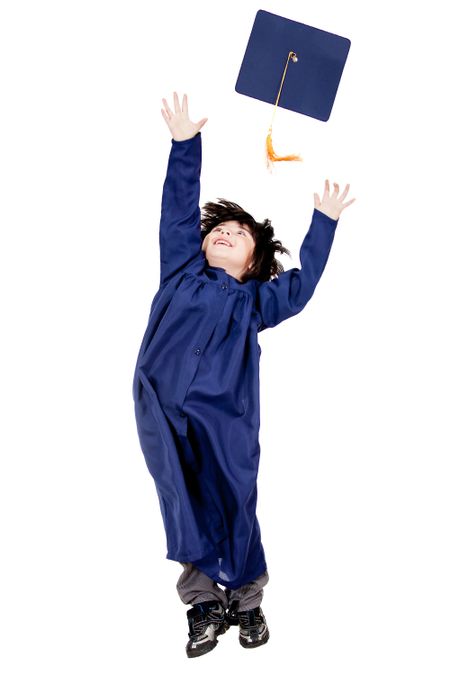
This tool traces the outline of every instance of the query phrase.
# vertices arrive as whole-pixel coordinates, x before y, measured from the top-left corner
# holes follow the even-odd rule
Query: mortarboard
[[[282,17],[260,9],[256,15],[235,88],[237,92],[275,105],[272,121],[278,106],[325,122],[329,119],[341,77],[350,47],[350,39]],[[266,141],[268,166],[272,161],[301,160],[299,155],[277,156],[273,149],[271,136],[272,123]]]

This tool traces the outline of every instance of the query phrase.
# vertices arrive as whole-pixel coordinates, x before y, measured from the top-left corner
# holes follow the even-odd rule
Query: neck
[[[228,265],[230,264],[225,263],[221,260],[216,261],[210,258],[208,261],[208,264],[213,267],[219,267],[225,270],[225,272],[236,279],[241,283],[242,276],[246,268],[238,268]]]

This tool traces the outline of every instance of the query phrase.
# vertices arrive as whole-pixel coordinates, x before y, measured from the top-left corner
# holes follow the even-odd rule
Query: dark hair
[[[275,257],[275,253],[279,253],[291,255],[289,250],[282,245],[281,241],[274,239],[274,230],[269,219],[265,219],[262,223],[256,221],[249,213],[245,211],[237,204],[221,198],[214,202],[208,202],[202,207],[201,228],[201,235],[202,241],[211,232],[213,228],[227,221],[235,220],[241,224],[246,224],[250,227],[255,244],[251,268],[242,275],[241,281],[244,282],[254,278],[263,281],[268,281],[284,272],[284,267]]]

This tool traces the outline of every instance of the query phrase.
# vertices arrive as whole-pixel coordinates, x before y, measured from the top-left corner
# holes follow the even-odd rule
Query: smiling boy
[[[181,108],[175,93],[173,112],[164,98],[163,116],[172,134],[172,145],[163,192],[160,226],[160,286],[153,300],[136,365],[133,386],[137,427],[147,466],[155,481],[167,538],[167,557],[184,566],[176,587],[183,603],[193,605],[187,612],[190,638],[186,646],[187,657],[199,656],[212,650],[230,625],[239,625],[239,643],[247,649],[262,646],[270,637],[261,602],[268,573],[256,510],[259,457],[259,362],[261,351],[256,335],[299,313],[310,300],[325,268],[341,211],[355,200],[344,203],[349,185],[339,197],[338,185],[330,196],[328,180],[321,201],[316,193],[312,222],[300,248],[301,266],[285,271],[274,254],[288,252],[276,238],[269,219],[259,223],[237,204],[220,198],[219,203],[208,202],[201,213],[199,206],[201,158],[201,128],[207,119],[195,123],[189,120],[186,95]]]

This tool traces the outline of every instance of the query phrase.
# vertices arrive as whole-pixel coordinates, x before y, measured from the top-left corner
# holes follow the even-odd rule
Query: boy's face
[[[232,220],[224,222],[212,229],[210,233],[205,237],[202,244],[202,248],[208,261],[209,265],[223,268],[231,275],[240,280],[243,273],[245,273],[251,264],[255,245],[252,233],[249,225],[240,223]]]

